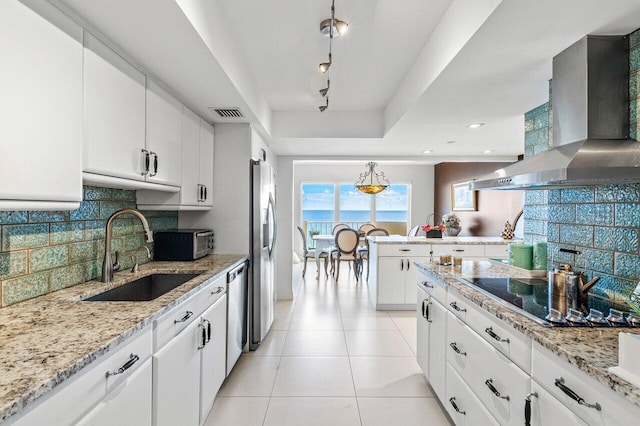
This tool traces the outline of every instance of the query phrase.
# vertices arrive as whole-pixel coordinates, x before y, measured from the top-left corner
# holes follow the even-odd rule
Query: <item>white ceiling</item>
[[[508,160],[523,152],[523,113],[547,100],[552,57],[586,34],[626,34],[640,27],[640,0],[402,0],[336,0],[336,17],[350,23],[349,33],[334,40],[331,73],[330,108],[322,114],[316,108],[324,102],[317,91],[324,86],[326,76],[319,73],[316,66],[327,59],[328,39],[319,34],[319,22],[330,16],[330,0],[135,0],[51,0],[75,16],[151,76],[161,81],[188,105],[213,122],[221,122],[207,107],[239,107],[276,153],[282,155],[384,159],[409,158],[430,162],[465,160]],[[487,124],[476,131],[465,127],[474,121]],[[434,154],[422,155],[424,149],[432,149]],[[493,150],[491,155],[482,154],[483,150]]]

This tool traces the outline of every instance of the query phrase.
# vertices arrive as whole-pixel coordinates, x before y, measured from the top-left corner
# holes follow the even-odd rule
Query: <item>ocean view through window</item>
[[[410,184],[392,184],[384,191],[375,195],[364,194],[357,190],[352,183],[312,183],[301,184],[301,220],[302,226],[306,233],[309,246],[314,247],[312,236],[318,234],[330,234],[334,225],[338,223],[345,223],[356,230],[360,225],[370,222],[383,227],[402,225],[406,227],[409,215],[409,202]]]

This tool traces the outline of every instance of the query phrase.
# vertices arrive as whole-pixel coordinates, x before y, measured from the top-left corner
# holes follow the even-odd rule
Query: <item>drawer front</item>
[[[534,343],[532,361],[532,377],[551,394],[588,424],[593,425],[636,424],[640,416],[640,407],[630,402],[587,375],[586,373],[571,365],[537,343]],[[579,404],[563,392],[560,387],[556,385],[556,380],[561,380],[561,384],[575,393],[587,403],[600,406],[600,410]]]
[[[541,386],[532,379],[531,391],[536,395],[531,397],[531,420],[530,424],[536,426],[543,426],[556,424],[559,425],[573,425],[586,426],[587,424],[574,413],[561,403]]]
[[[431,249],[431,245],[427,244],[378,244],[378,256],[401,257],[429,257]]]
[[[151,357],[152,341],[152,332],[150,327],[143,332],[114,350],[101,356],[104,360],[97,359],[95,365],[86,366],[84,371],[79,372],[77,378],[70,379],[59,388],[51,391],[51,395],[36,405],[33,409],[9,424],[24,426],[34,425],[73,424],[107,395],[112,389],[123,383]],[[138,355],[139,359],[121,374],[106,376],[106,372],[115,372],[130,360],[130,354]]]
[[[447,375],[446,398],[442,402],[453,421],[458,426],[467,425],[472,426],[499,425],[499,423],[495,420],[460,377],[452,366],[447,363]]]
[[[508,244],[492,244],[485,246],[485,257],[490,258],[508,258]]]
[[[448,307],[451,312],[462,319],[475,331],[494,347],[498,349],[509,358],[517,365],[526,372],[530,374],[531,368],[531,339],[526,336],[492,315],[478,307],[461,296],[451,287],[448,296]],[[456,310],[453,306],[457,306],[460,310]]]
[[[154,323],[154,353],[156,352],[184,329],[212,304],[226,293],[226,279],[223,277],[211,282],[197,293],[159,318]]]
[[[478,244],[433,244],[433,255],[437,256],[441,254],[450,254],[454,256],[462,256],[463,258],[474,257],[485,257],[485,252],[484,245]]]
[[[428,294],[443,305],[446,303],[446,289],[444,285],[438,280],[429,275],[419,272],[417,276],[418,280],[418,287],[425,291]]]
[[[453,315],[449,313],[447,333],[448,337],[447,344],[455,342],[457,346],[465,355],[459,354],[452,349],[447,354],[453,368],[457,370],[471,389],[497,420],[504,425],[524,425],[524,400],[530,389],[530,377],[495,348],[490,345],[474,331]]]

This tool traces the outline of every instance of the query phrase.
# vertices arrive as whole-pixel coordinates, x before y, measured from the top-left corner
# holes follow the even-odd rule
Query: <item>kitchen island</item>
[[[436,238],[393,236],[374,236],[367,237],[369,244],[369,262],[367,275],[371,302],[377,310],[415,310],[416,278],[416,270],[413,266],[414,261],[429,261],[443,254],[459,256],[464,259],[507,258],[507,245],[514,240],[505,240],[499,237],[450,237]]]
[[[150,337],[150,330],[154,322],[183,302],[187,301],[212,282],[225,279],[228,270],[246,261],[246,255],[218,255],[214,254],[192,262],[152,262],[140,266],[138,272],[121,271],[115,274],[113,283],[89,281],[55,292],[0,309],[0,423],[25,409],[38,404],[57,388],[110,355],[116,349],[143,334]],[[152,273],[192,273],[198,276],[153,300],[145,302],[88,302],[82,300]]]
[[[462,282],[460,278],[526,278],[522,273],[484,261],[464,261],[461,268],[441,266],[434,262],[418,262],[414,265],[418,270],[418,361],[440,400],[456,423],[463,423],[463,411],[474,416],[478,424],[524,424],[527,398],[531,408],[531,424],[579,424],[600,425],[634,423],[640,414],[640,388],[609,372],[608,368],[618,364],[618,334],[621,328],[581,327],[546,327],[508,308],[501,302]],[[624,332],[639,333],[638,328],[624,328]]]

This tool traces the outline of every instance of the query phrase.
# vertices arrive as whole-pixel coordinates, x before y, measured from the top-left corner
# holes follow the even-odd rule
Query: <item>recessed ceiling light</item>
[[[433,153],[433,150],[425,150],[424,149],[423,154],[428,154]]]
[[[454,140],[449,140],[451,141],[447,141],[446,144],[454,144],[457,142]]]
[[[483,153],[485,154],[489,154],[493,152],[493,150],[484,150]]]
[[[467,126],[467,127],[471,129],[476,129],[481,127],[485,125],[485,123],[472,123]]]

